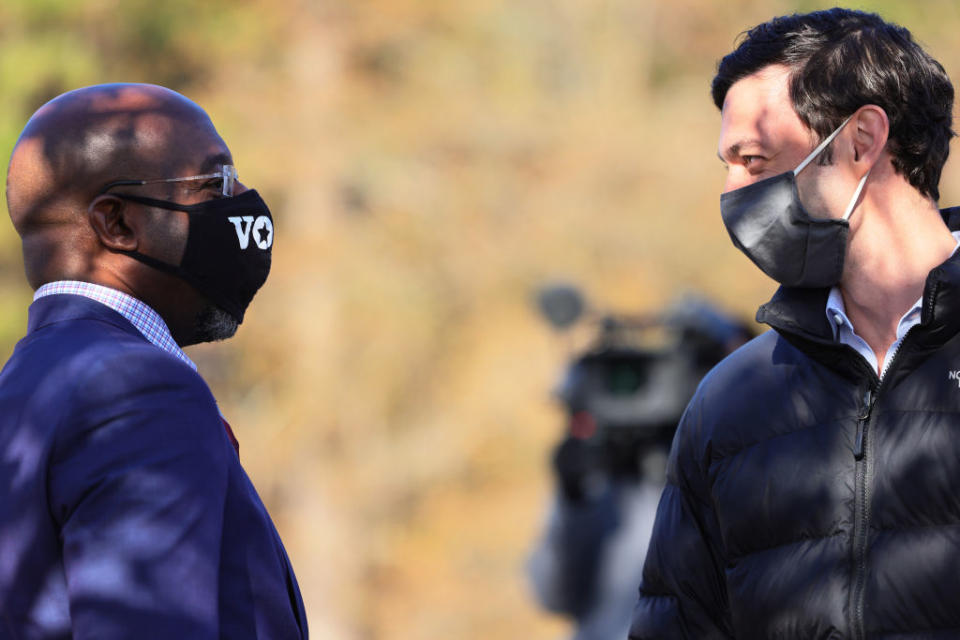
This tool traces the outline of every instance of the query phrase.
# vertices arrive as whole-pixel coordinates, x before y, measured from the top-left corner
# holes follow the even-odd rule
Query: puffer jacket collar
[[[850,347],[835,342],[825,311],[829,288],[816,289],[780,287],[771,300],[759,308],[756,318],[758,322],[768,324],[792,344],[824,364],[849,376],[859,378],[865,375],[877,376],[861,358],[850,358]],[[911,333],[915,351],[926,352],[936,349],[960,332],[960,250],[930,272],[925,282],[921,322]],[[960,230],[960,206],[940,211],[950,231]]]

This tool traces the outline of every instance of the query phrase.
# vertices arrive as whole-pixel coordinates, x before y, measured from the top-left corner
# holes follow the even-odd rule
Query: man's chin
[[[191,340],[191,344],[220,341],[232,337],[238,329],[239,323],[235,318],[217,306],[211,304],[199,312],[196,317],[194,333]]]

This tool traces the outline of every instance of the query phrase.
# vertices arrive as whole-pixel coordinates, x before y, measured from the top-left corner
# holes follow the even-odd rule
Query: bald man
[[[203,109],[178,93],[155,85],[99,85],[66,93],[43,106],[31,117],[13,150],[7,176],[7,200],[11,220],[21,239],[27,281],[36,290],[26,331],[0,376],[0,639],[121,638],[307,638],[307,624],[296,580],[273,524],[239,462],[236,443],[211,394],[181,346],[231,337],[269,270],[273,238],[273,218],[261,198],[239,181],[230,152]]]

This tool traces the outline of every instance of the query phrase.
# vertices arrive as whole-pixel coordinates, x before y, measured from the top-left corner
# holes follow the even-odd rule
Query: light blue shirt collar
[[[197,367],[175,342],[166,324],[158,313],[145,303],[127,294],[111,288],[82,281],[55,281],[42,286],[34,293],[34,300],[50,295],[65,294],[83,296],[103,304],[123,316],[151,343],[182,361],[196,371]]]
[[[827,300],[825,312],[832,328],[835,341],[850,346],[865,359],[874,371],[878,371],[879,367],[875,353],[867,343],[856,332],[853,325],[845,311],[845,307],[839,286],[834,286],[831,290]],[[921,321],[922,311],[922,296],[901,318],[897,327],[895,342],[889,348],[884,358],[883,370],[879,372],[879,377],[883,377],[889,364],[900,345],[903,338],[910,329]],[[960,248],[960,230],[951,233],[957,242],[953,254]]]

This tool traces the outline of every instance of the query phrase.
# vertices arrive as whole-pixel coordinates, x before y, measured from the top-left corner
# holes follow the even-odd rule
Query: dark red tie
[[[239,457],[239,444],[232,430],[230,425],[225,418],[221,417],[222,421],[227,434],[232,444],[236,451]]]

